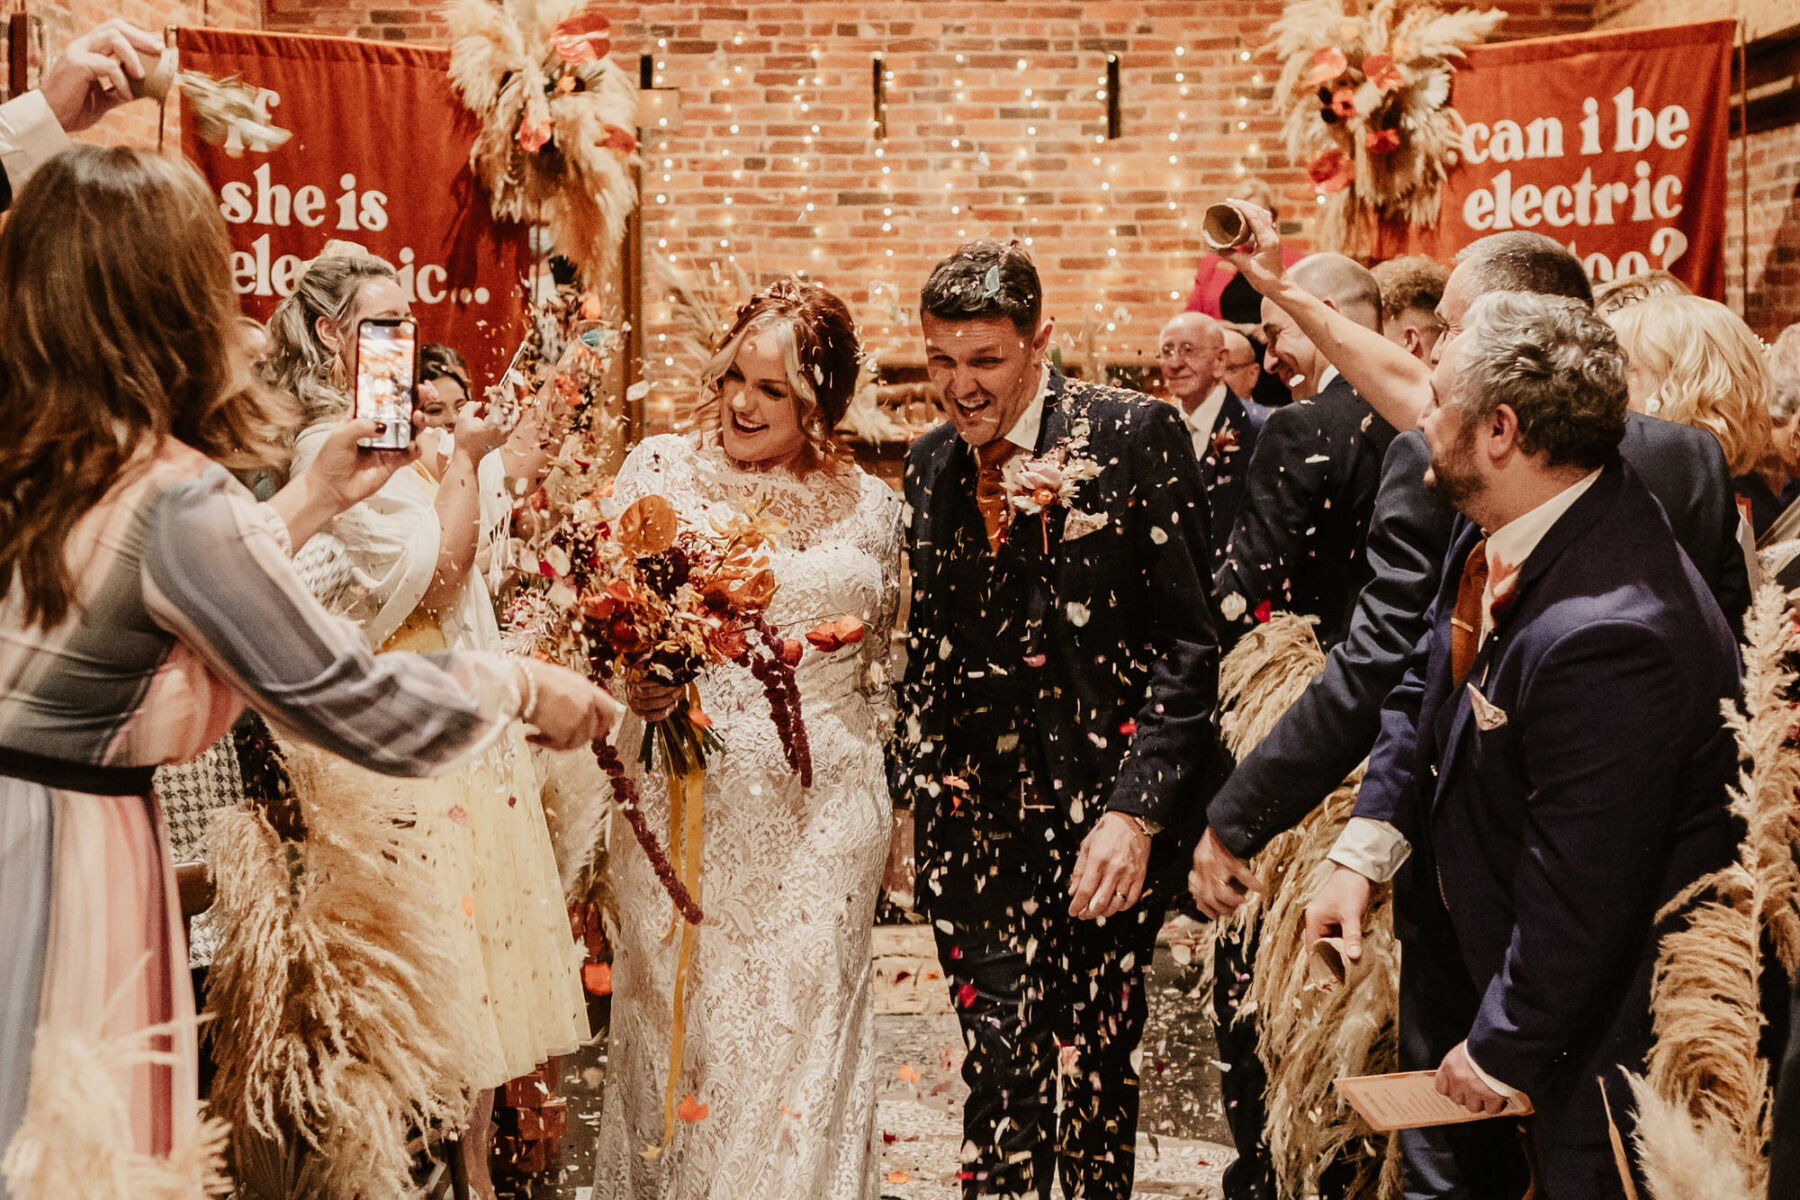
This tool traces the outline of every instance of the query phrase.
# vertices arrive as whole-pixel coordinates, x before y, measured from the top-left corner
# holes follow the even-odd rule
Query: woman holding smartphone
[[[468,948],[467,996],[476,1014],[477,1036],[467,1055],[470,1081],[482,1094],[463,1147],[477,1195],[492,1196],[484,1149],[493,1089],[555,1055],[571,1052],[590,1036],[576,952],[530,755],[517,726],[476,763],[455,776],[416,785],[396,784],[346,764],[329,764],[334,786],[347,790],[417,786],[422,826],[437,848],[443,905],[436,914],[396,914],[455,925]],[[475,403],[456,414],[451,451],[438,476],[424,467],[433,450],[343,515],[298,564],[325,605],[358,621],[373,645],[424,652],[499,648],[499,634],[486,580],[475,562],[481,516],[480,464],[508,435]],[[359,323],[411,316],[392,266],[354,247],[328,246],[271,317],[270,377],[303,404],[309,423],[296,440],[295,468],[307,464],[329,425],[351,410]]]
[[[357,627],[324,611],[301,584],[288,557],[339,511],[368,495],[393,469],[354,449],[375,427],[349,424],[319,431],[313,466],[263,505],[227,472],[271,461],[292,418],[291,403],[254,379],[239,335],[226,229],[208,185],[185,163],[131,150],[81,146],[46,163],[22,190],[0,234],[0,493],[0,702],[0,1141],[5,1147],[24,1123],[81,1113],[83,1141],[110,1154],[193,1160],[197,1108],[192,995],[171,864],[150,778],[154,765],[187,759],[215,741],[248,702],[277,729],[394,777],[447,771],[485,751],[527,715],[547,743],[569,748],[605,734],[614,708],[605,694],[570,672],[486,653],[373,656]],[[28,1187],[37,1171],[104,1171],[104,1159],[65,1162],[27,1149],[7,1164]],[[72,1078],[54,1068],[79,1044],[106,1069]]]

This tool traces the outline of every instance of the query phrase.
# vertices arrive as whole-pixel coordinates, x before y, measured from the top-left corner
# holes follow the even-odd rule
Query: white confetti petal
[[[1078,602],[1071,601],[1066,606],[1067,617],[1070,623],[1078,627],[1083,627],[1088,623],[1091,617],[1091,613],[1088,607]]]

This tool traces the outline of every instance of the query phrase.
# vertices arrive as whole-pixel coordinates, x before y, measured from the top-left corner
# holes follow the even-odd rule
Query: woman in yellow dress
[[[570,1053],[590,1036],[579,972],[581,952],[573,939],[532,762],[519,725],[508,736],[462,773],[421,783],[391,781],[338,762],[330,767],[334,787],[411,790],[424,832],[434,846],[441,911],[396,918],[437,922],[466,945],[465,1000],[472,1013],[473,1038],[467,1054],[468,1081],[480,1096],[463,1149],[477,1195],[492,1196],[485,1157],[494,1087],[530,1071],[549,1056]],[[470,648],[499,649],[499,633],[489,589],[475,558],[481,523],[481,462],[498,450],[507,433],[470,403],[458,414],[439,478],[419,463],[397,473],[377,494],[341,515],[296,564],[323,603],[361,623],[372,645],[423,652]],[[353,250],[315,259],[271,319],[270,373],[300,400],[308,423],[296,440],[295,470],[310,460],[327,426],[347,410],[357,324],[361,319],[410,316],[407,300],[389,263]]]

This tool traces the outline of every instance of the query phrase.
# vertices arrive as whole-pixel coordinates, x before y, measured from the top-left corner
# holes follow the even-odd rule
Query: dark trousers
[[[1222,1173],[1222,1190],[1225,1200],[1273,1200],[1277,1193],[1265,1134],[1266,1115],[1264,1097],[1268,1077],[1257,1051],[1257,1025],[1253,1015],[1241,1012],[1251,981],[1254,944],[1247,944],[1239,933],[1226,933],[1215,942],[1213,999],[1214,1035],[1221,1064],[1220,1092],[1237,1159]]]
[[[1215,1040],[1224,1069],[1220,1073],[1220,1090],[1228,1126],[1238,1158],[1224,1171],[1221,1182],[1223,1200],[1273,1200],[1279,1194],[1266,1139],[1266,1071],[1258,1053],[1258,1029],[1254,1015],[1243,1011],[1251,981],[1256,947],[1255,933],[1247,942],[1238,934],[1226,934],[1215,943],[1213,1006]],[[1347,1195],[1358,1171],[1354,1151],[1348,1151],[1323,1168],[1316,1182],[1318,1195],[1326,1200]]]
[[[1494,1119],[1461,1124],[1400,1131],[1404,1200],[1520,1200],[1531,1185],[1518,1121]],[[1447,1053],[1468,1036],[1481,1001],[1466,972],[1458,945],[1417,937],[1403,944],[1398,1005],[1398,1067],[1400,1071],[1435,1070]]]
[[[953,912],[933,913],[939,953],[968,1050],[962,1073],[971,1090],[964,1112],[965,1158],[960,1174],[964,1196],[1048,1196],[1057,1177],[1067,1200],[1128,1200],[1134,1175],[1139,1080],[1131,1061],[1142,1034],[1146,1011],[1144,976],[1162,920],[1162,906],[1140,906],[1102,923],[1070,918],[1066,898],[1041,900],[988,922]]]

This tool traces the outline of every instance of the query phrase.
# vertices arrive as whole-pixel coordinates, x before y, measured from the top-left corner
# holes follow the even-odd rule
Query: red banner
[[[521,224],[496,225],[467,162],[477,123],[452,92],[446,76],[448,51],[346,39],[182,28],[178,43],[182,67],[220,78],[237,76],[264,91],[273,123],[294,136],[273,153],[233,156],[200,140],[191,122],[183,124],[183,148],[216,190],[232,236],[234,279],[247,313],[266,320],[278,301],[292,291],[303,266],[331,239],[351,240],[395,265],[425,341],[446,343],[465,353],[481,387],[504,368],[524,329],[521,283],[532,270],[527,233]]]
[[[1730,66],[1735,22],[1718,21],[1477,46],[1468,51],[1468,64],[1455,73],[1450,101],[1466,122],[1461,161],[1450,173],[1436,229],[1415,230],[1384,223],[1378,232],[1377,258],[1419,252],[1446,260],[1462,247],[1487,234],[1516,228],[1542,232],[1569,246],[1599,282],[1657,267],[1669,269],[1700,295],[1722,300]]]

